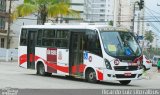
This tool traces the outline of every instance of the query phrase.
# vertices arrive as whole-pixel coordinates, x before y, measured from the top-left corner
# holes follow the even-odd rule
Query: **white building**
[[[36,24],[37,24],[37,22],[36,17],[32,16],[28,16],[23,19],[19,18],[16,20],[15,19],[11,25],[11,33],[13,33],[9,36],[11,36],[10,39],[11,37],[10,44],[10,48],[18,48],[19,36],[21,26],[25,25]],[[12,1],[12,7],[11,5],[12,12],[18,5],[23,4],[23,0],[14,0],[16,1]],[[8,4],[7,11],[9,8],[9,1],[7,1],[7,6]]]
[[[90,22],[104,22],[113,21],[113,17],[114,5],[114,0],[85,0],[84,7],[84,11],[85,9],[84,13],[85,17],[84,20]]]
[[[0,0],[0,48],[6,48],[7,44],[7,30],[8,24],[7,21],[8,23],[7,18],[8,16],[6,10],[6,0]]]
[[[82,22],[84,18],[84,0],[70,0],[70,8],[79,12],[80,13],[80,17],[73,17],[71,16],[67,17],[63,17],[65,18],[63,19],[69,23]]]
[[[125,27],[126,28],[131,29],[132,24],[131,20],[133,16],[132,14],[133,14],[132,8],[130,0],[117,0],[118,5],[117,3],[118,7],[117,5],[117,26]]]

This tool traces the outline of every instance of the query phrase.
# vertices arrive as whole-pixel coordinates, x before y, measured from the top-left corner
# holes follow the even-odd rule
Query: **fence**
[[[18,61],[18,49],[8,49],[0,48],[0,61]]]

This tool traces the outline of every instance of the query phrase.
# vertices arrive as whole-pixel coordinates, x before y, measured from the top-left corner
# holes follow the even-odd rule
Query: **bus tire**
[[[90,69],[86,71],[86,79],[88,82],[95,83],[97,82],[96,76],[96,72],[92,69]]]
[[[38,63],[37,70],[37,74],[43,76],[51,76],[53,74],[51,73],[45,72],[45,69],[43,64],[41,62],[39,65]]]
[[[40,62],[37,66],[37,74],[43,76],[45,76],[45,69],[43,64],[41,63]]]
[[[118,81],[123,85],[127,85],[132,81],[130,80],[121,80],[123,81]]]

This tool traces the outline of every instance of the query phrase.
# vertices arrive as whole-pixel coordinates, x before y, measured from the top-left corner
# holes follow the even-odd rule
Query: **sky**
[[[145,0],[145,19],[149,21],[160,21],[160,0]],[[159,45],[160,41],[160,22],[150,22],[146,22],[146,25],[148,23],[149,26],[147,27],[146,28],[153,31],[154,35],[157,36],[156,39],[153,40],[155,40],[158,47],[160,47],[160,43]]]
[[[160,0],[145,0],[145,5],[146,3],[145,8],[145,14],[146,20],[155,21],[160,21]],[[149,27],[146,27],[150,29],[160,37],[160,22],[147,22],[149,25]],[[154,26],[158,29],[153,28]],[[159,6],[156,5],[159,4]]]

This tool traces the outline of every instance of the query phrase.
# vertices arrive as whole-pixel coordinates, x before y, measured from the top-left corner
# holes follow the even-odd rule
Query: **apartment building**
[[[6,6],[6,0],[0,0],[0,48],[6,48],[7,38],[7,19]]]
[[[106,22],[113,21],[114,5],[114,0],[85,0],[84,5],[84,13],[85,17],[84,20],[90,22]]]
[[[68,23],[72,23],[83,22],[84,16],[84,0],[70,0],[70,8],[79,12],[80,14],[80,16],[78,17],[70,16],[64,17],[64,20]]]
[[[132,5],[130,1],[131,0],[117,0],[118,2],[117,6],[118,4],[117,9],[117,26],[126,27],[124,28],[132,29],[132,24],[131,20],[133,19],[133,15],[131,14],[133,14]]]

